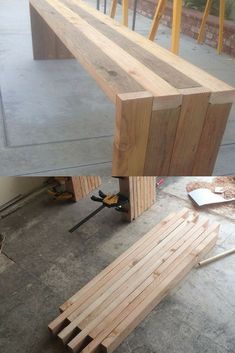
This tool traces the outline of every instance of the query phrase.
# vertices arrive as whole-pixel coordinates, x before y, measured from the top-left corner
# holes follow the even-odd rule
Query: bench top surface
[[[112,101],[116,102],[116,94],[126,94],[136,92],[148,91],[163,105],[175,107],[179,105],[183,94],[197,93],[204,90],[211,92],[211,103],[232,103],[235,99],[235,89],[200,69],[140,35],[86,4],[80,0],[30,0],[30,4],[46,22],[73,55],[94,78]]]

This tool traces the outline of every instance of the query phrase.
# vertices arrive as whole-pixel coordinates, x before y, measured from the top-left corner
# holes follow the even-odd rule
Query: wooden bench
[[[130,248],[68,300],[60,307],[61,313],[49,326],[50,331],[57,336],[74,352],[92,353],[105,352],[112,353],[124,339],[172,289],[179,283],[198,261],[204,255],[215,245],[218,236],[219,228],[218,224],[209,225],[207,219],[200,219],[197,214],[191,213],[186,208],[177,213],[172,213],[141,238]]]
[[[34,59],[45,59],[76,58],[97,82],[116,107],[116,124],[113,148],[112,174],[125,176],[137,175],[212,175],[219,148],[228,118],[232,103],[235,98],[235,90],[231,87],[212,76],[122,25],[79,0],[30,0],[30,6],[34,55]]]

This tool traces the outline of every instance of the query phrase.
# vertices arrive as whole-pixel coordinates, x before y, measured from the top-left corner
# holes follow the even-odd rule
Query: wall
[[[47,178],[39,177],[0,177],[0,206],[12,199],[20,194],[24,195],[37,188],[41,186],[46,179]]]

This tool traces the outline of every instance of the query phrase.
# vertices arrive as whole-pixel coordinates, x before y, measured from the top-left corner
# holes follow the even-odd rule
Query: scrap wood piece
[[[235,253],[235,248],[228,250],[224,252],[214,256],[201,261],[198,264],[198,266],[201,267],[205,265],[209,264],[223,258],[227,256]]]
[[[49,325],[49,329],[55,334],[74,352],[81,352],[85,353],[98,352],[101,348],[106,352],[112,352],[122,341],[169,291],[185,276],[198,261],[203,256],[215,245],[219,230],[219,224],[208,225],[208,219],[202,219],[195,213],[191,213],[186,208],[179,212],[171,214],[158,224],[122,255],[61,306],[62,313]]]

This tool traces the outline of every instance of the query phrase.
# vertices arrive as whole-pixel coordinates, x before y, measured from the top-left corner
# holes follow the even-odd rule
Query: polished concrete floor
[[[0,112],[0,175],[71,175],[88,174],[111,175],[112,146],[114,127],[114,107],[95,83],[77,62],[73,60],[53,61],[33,61],[32,52],[28,0],[0,0],[0,84],[3,108]],[[226,55],[218,56],[215,50],[206,46],[198,46],[192,38],[182,35],[180,55],[221,79],[235,86],[235,60]],[[215,175],[227,175],[235,173],[235,108],[233,108],[220,151],[214,172]],[[170,42],[170,29],[161,25],[157,39],[160,45],[169,48]],[[142,16],[137,16],[136,30],[146,36],[150,27],[150,20]],[[89,0],[89,3],[95,6],[95,0]],[[120,5],[117,18],[120,19]]]
[[[58,203],[51,200],[43,193],[15,212],[0,220],[1,230],[6,236],[5,246],[0,257],[0,353],[65,353],[64,347],[48,333],[47,326],[50,321],[57,316],[59,306],[119,255],[169,213],[186,206],[192,209],[192,205],[186,194],[185,187],[191,178],[169,178],[161,188],[157,190],[157,203],[131,224],[122,222],[120,213],[108,209],[104,210],[71,235],[67,230],[97,206],[87,197],[77,203]],[[115,352],[120,353],[235,353],[235,266],[234,255],[199,269],[193,269],[184,281],[171,292],[132,333]],[[235,246],[235,217],[234,208],[225,207],[201,209],[200,213],[221,224],[220,236],[217,245],[211,254],[216,254]],[[113,191],[118,189],[117,180],[103,177],[102,187],[103,191]]]

